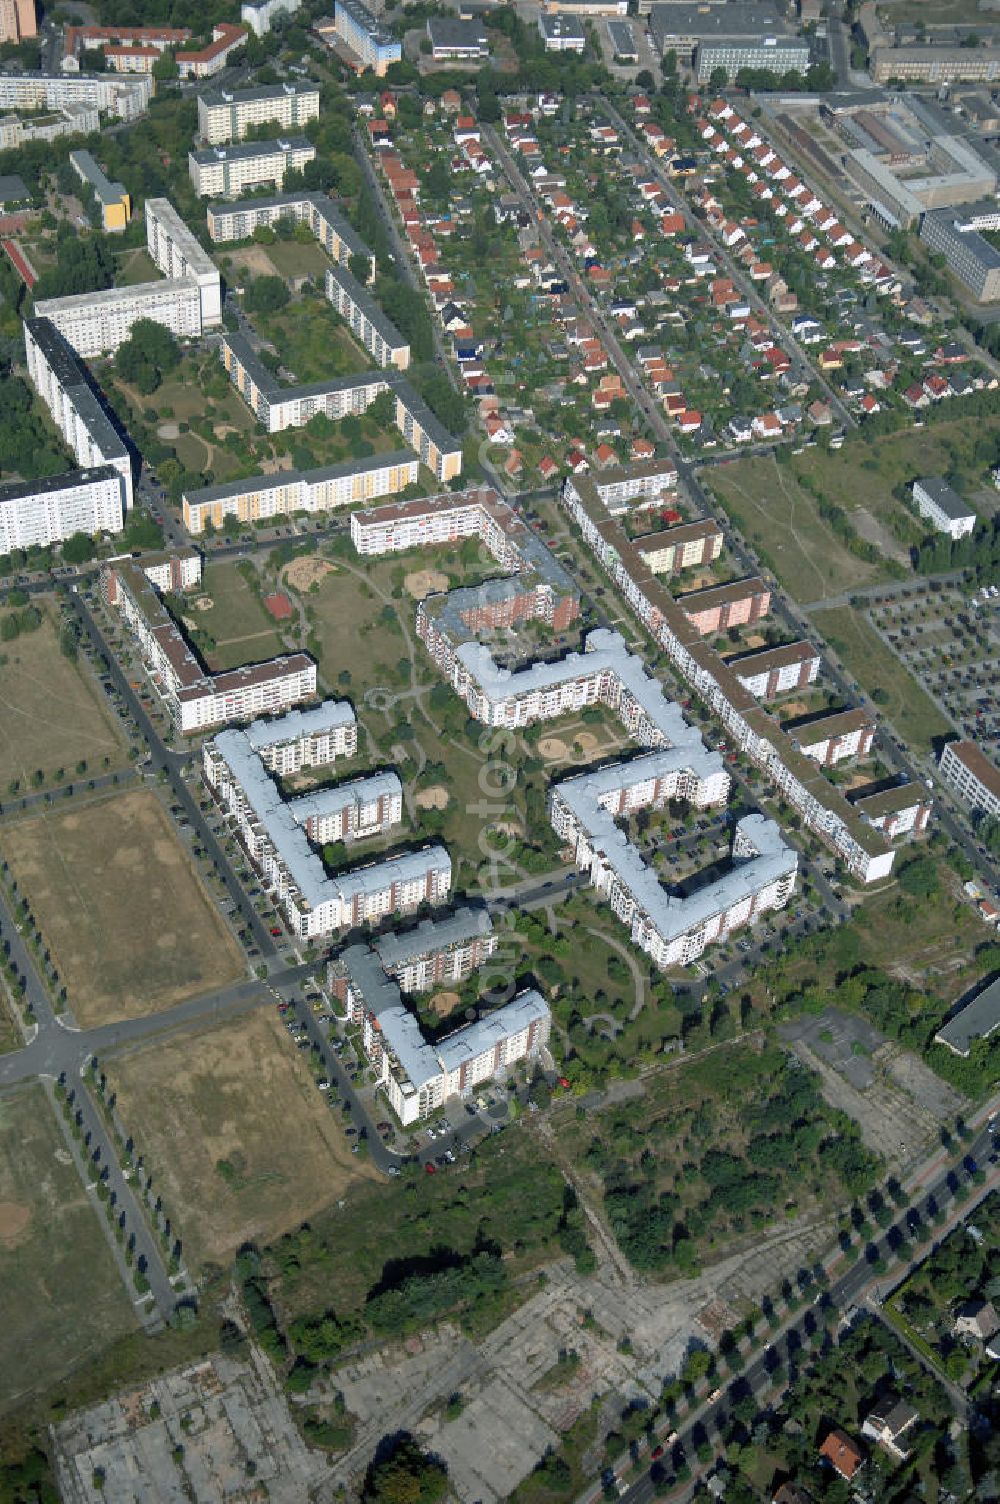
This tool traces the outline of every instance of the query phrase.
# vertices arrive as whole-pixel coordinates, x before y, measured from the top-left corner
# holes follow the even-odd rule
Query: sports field
[[[224,669],[269,658],[285,651],[283,640],[259,598],[233,562],[207,565],[201,592],[191,598],[187,618],[196,627],[209,633],[217,646],[205,654],[212,669]],[[200,610],[201,601],[212,601],[211,609]]]
[[[269,1242],[339,1199],[351,1182],[376,1177],[368,1162],[352,1153],[337,1112],[318,1089],[305,1059],[273,1012],[262,1011],[189,1037],[176,1038],[115,1059],[110,1067],[122,1118],[158,1179],[165,1203],[174,1209],[187,1258],[197,1266],[226,1261],[244,1240]]]
[[[71,811],[39,815],[10,826],[4,836],[5,856],[29,903],[68,992],[69,1005],[79,1025],[86,1027],[153,1013],[246,975],[241,953],[209,899],[158,798],[150,791],[118,794]]]
[[[42,1086],[32,1085],[0,1099],[0,1287],[3,1291],[3,1319],[0,1323],[0,1413],[31,1394],[43,1391],[72,1369],[81,1366],[112,1341],[137,1328],[132,1303],[116,1268],[101,1225],[99,1204],[86,1194]]]
[[[49,615],[37,630],[0,645],[0,797],[14,778],[27,790],[37,770],[44,773],[44,785],[52,785],[56,769],[63,768],[69,781],[73,779],[78,761],[85,760],[90,773],[103,771],[103,757],[111,757],[111,767],[124,767],[126,750],[114,718],[84,660],[72,664],[59,650],[56,630]],[[0,622],[12,613],[1,611]]]
[[[923,752],[928,751],[933,738],[951,733],[954,729],[914,678],[883,642],[865,617],[851,607],[814,611],[812,618],[816,629],[836,651],[842,661],[869,695],[884,694],[887,699],[876,698],[881,713],[892,723],[901,739],[909,746]]]

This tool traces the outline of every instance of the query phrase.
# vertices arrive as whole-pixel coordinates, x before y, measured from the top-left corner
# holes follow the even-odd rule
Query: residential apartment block
[[[179,730],[187,734],[238,721],[249,721],[265,715],[281,714],[316,695],[316,665],[306,653],[296,653],[217,673],[209,673],[198,660],[143,569],[140,560],[110,562],[101,574],[107,602],[120,610],[129,629],[134,634],[151,680]]]
[[[127,512],[133,501],[132,461],[126,442],[104,409],[84,367],[71,347],[49,319],[37,317],[24,321],[25,354],[29,379],[80,466],[87,469],[109,465],[116,469],[122,480],[122,507]]]
[[[219,22],[213,28],[211,41],[202,49],[195,51],[180,51],[175,55],[181,79],[201,79],[215,76],[226,67],[232,54],[245,44],[246,32],[241,25]]]
[[[820,653],[810,642],[800,641],[742,655],[729,661],[729,666],[746,689],[757,699],[768,700],[785,693],[806,688],[816,680],[820,665]]]
[[[217,529],[225,529],[229,518],[250,522],[302,512],[317,513],[365,503],[385,496],[398,494],[419,478],[419,460],[412,450],[401,450],[360,460],[350,460],[304,472],[284,470],[183,493],[182,506],[185,525],[192,534],[200,534],[209,523]]]
[[[855,808],[864,820],[880,831],[891,841],[907,834],[920,835],[925,830],[933,805],[921,783],[907,783],[873,793],[855,791],[851,796]]]
[[[64,50],[60,65],[62,72],[71,74],[79,72],[81,55],[84,51],[101,52],[106,68],[113,72],[150,75],[156,61],[169,51],[176,55],[192,35],[187,27],[83,25],[66,27],[64,35]]]
[[[180,592],[192,589],[200,583],[202,578],[202,557],[194,548],[188,549],[165,550],[157,553],[143,554],[139,567],[146,578],[161,592],[173,591]],[[108,561],[110,567],[132,559],[131,553],[114,557]]]
[[[26,119],[11,115],[0,118],[0,151],[15,150],[30,142],[55,140],[64,135],[89,135],[100,131],[100,116],[97,108],[84,105],[74,105]]]
[[[111,464],[35,480],[0,485],[0,554],[8,554],[12,549],[55,544],[77,534],[117,533],[123,529],[125,506],[124,484],[120,472]]]
[[[249,130],[272,122],[283,131],[300,131],[305,124],[319,115],[319,87],[314,83],[284,82],[276,85],[236,90],[217,88],[206,91],[198,97],[198,133],[202,140],[211,146],[243,140]]]
[[[865,758],[871,750],[876,730],[876,723],[866,710],[858,708],[822,716],[803,724],[785,727],[788,733],[803,754],[828,767],[851,758]]]
[[[630,510],[652,506],[676,489],[678,476],[675,464],[667,458],[617,469],[610,469],[587,477],[588,492],[603,506],[610,516],[617,517]]]
[[[699,634],[705,636],[721,633],[729,628],[754,624],[768,614],[770,607],[770,590],[764,581],[756,576],[721,585],[708,587],[679,596],[677,602]]]
[[[422,920],[413,929],[392,931],[374,942],[374,948],[388,976],[394,979],[402,992],[412,994],[461,983],[497,951],[498,937],[486,908],[460,906],[448,916]]]
[[[281,14],[291,15],[299,10],[302,0],[243,0],[241,7],[241,20],[258,38],[268,34],[275,17]]]
[[[331,967],[331,984],[344,1003],[346,1017],[362,1028],[362,1042],[395,1114],[403,1126],[414,1125],[453,1098],[466,1098],[487,1082],[504,1076],[512,1064],[538,1056],[550,1037],[551,1023],[549,1008],[535,990],[519,993],[511,1002],[454,1031],[432,1045],[424,1039],[418,1020],[403,1004],[400,982],[388,975],[379,953],[357,944],[343,951]],[[428,939],[433,944],[433,927]]]
[[[375,259],[370,249],[357,233],[333,200],[322,194],[289,195],[256,198],[227,204],[210,204],[207,211],[208,232],[211,240],[216,243],[247,239],[260,227],[272,227],[284,219],[307,225],[331,258],[342,265],[348,263],[352,256],[364,256],[369,262],[369,280],[375,277]]]
[[[628,538],[623,526],[609,515],[591,477],[568,479],[561,496],[567,512],[580,527],[585,541],[678,672],[718,718],[735,744],[768,776],[809,828],[826,840],[854,873],[868,883],[890,873],[895,855],[887,841],[860,816],[811,758],[807,758],[740,682],[718,653],[703,639],[680,604],[651,572]],[[619,472],[621,484],[627,488],[629,469]]]
[[[912,496],[919,513],[937,529],[955,540],[972,533],[978,520],[976,512],[965,502],[943,478],[931,477],[913,481]]]
[[[231,729],[222,731],[203,748],[203,774],[210,789],[235,820],[238,836],[256,870],[283,910],[291,931],[301,939],[318,937],[368,922],[377,922],[391,914],[412,912],[425,903],[438,904],[447,898],[451,882],[451,863],[446,850],[437,844],[329,876],[310,840],[325,840],[324,831],[348,825],[358,838],[394,824],[393,810],[401,807],[401,790],[395,775],[377,775],[340,791],[327,789],[286,801],[245,732]]]
[[[932,251],[943,255],[951,271],[958,277],[980,302],[994,302],[1000,300],[1000,251],[984,237],[969,219],[958,216],[951,210],[924,214],[921,222],[920,237]]]
[[[34,38],[37,34],[35,0],[0,0],[0,44],[12,43],[16,44]]]
[[[354,56],[358,71],[373,70],[378,77],[383,77],[390,65],[401,60],[402,51],[400,42],[383,22],[377,19],[361,0],[336,0],[334,19],[336,34]]]
[[[254,142],[245,142],[190,151],[188,158],[189,175],[197,196],[233,197],[259,186],[272,185],[280,191],[286,172],[292,169],[300,170],[316,157],[316,148],[303,136],[290,136],[286,138]]]
[[[391,366],[403,371],[410,365],[410,345],[371,295],[345,266],[337,265],[327,268],[325,284],[326,297],[349,326],[356,338],[372,355],[378,365],[384,368]]]
[[[355,714],[349,702],[328,700],[311,709],[290,711],[277,720],[257,720],[246,728],[245,734],[249,745],[258,755],[267,771],[286,778],[305,769],[332,765],[337,759],[354,756],[357,749],[357,724]]]
[[[39,301],[35,305],[36,316],[48,319],[78,354],[86,359],[112,353],[129,338],[133,325],[140,320],[149,319],[163,325],[178,338],[198,338],[202,332],[200,289],[192,279],[185,277]]]
[[[989,761],[974,741],[956,741],[945,744],[939,762],[939,772],[941,777],[974,812],[1000,819],[1000,771]]]
[[[126,79],[106,74],[71,75],[37,73],[0,73],[0,108],[22,111],[64,110],[82,106],[125,121],[135,120],[145,113],[152,94],[152,81],[149,77]]]
[[[88,150],[77,150],[69,153],[69,163],[85,187],[94,193],[101,210],[102,220],[101,228],[108,234],[123,231],[131,220],[132,208],[130,195],[122,183],[110,181]]]
[[[194,283],[198,290],[202,331],[212,329],[221,325],[221,288],[218,268],[168,200],[164,198],[146,199],[144,210],[147,235],[147,248],[151,258],[166,278],[172,281],[187,279]]]
[[[724,534],[718,524],[709,518],[673,526],[663,531],[641,536],[634,540],[635,548],[654,575],[672,575],[684,569],[697,567],[710,563],[721,555]]]

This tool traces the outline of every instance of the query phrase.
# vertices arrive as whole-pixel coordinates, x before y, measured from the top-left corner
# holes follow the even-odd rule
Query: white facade
[[[959,797],[975,811],[980,811],[1000,820],[1000,773],[989,761],[974,741],[946,743],[939,762],[940,775]]]
[[[300,7],[303,0],[244,0],[241,9],[241,19],[259,38],[269,33],[274,17],[281,13],[292,16]]]
[[[943,480],[930,478],[913,482],[912,490],[913,500],[921,515],[936,528],[956,540],[971,533],[976,525],[977,516],[974,510],[961,500],[957,493]]]
[[[273,184],[280,192],[286,172],[292,169],[300,170],[317,155],[315,147],[303,137],[294,137],[287,140],[278,139],[232,146],[217,146],[188,153],[189,176],[198,197],[233,197],[262,185]]]
[[[146,199],[145,211],[147,247],[152,260],[168,280],[191,279],[198,287],[202,329],[211,329],[221,325],[221,288],[218,268],[167,199]]]
[[[86,359],[112,353],[129,338],[133,325],[143,318],[165,325],[177,338],[197,338],[202,334],[201,291],[192,279],[186,277],[43,301],[35,304],[35,316],[48,318],[77,353]]]
[[[111,74],[72,75],[35,73],[17,74],[0,73],[0,109],[12,109],[22,111],[40,111],[84,106],[126,121],[137,120],[146,110],[153,91],[152,79],[148,77],[125,78]]]
[[[124,484],[120,474],[113,466],[105,465],[43,480],[0,486],[0,553],[8,553],[15,548],[25,549],[34,545],[45,546],[60,542],[77,533],[92,535],[101,532],[118,533],[124,526]]]
[[[210,146],[242,140],[252,128],[272,123],[284,130],[297,130],[320,114],[318,85],[288,82],[272,86],[239,90],[219,89],[208,91],[198,97],[199,136]]]

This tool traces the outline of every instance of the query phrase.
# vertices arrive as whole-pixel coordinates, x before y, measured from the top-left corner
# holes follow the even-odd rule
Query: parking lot
[[[963,736],[986,742],[1000,734],[1000,693],[996,673],[997,654],[1000,647],[1000,594],[960,587],[930,588],[918,597],[911,595],[873,606],[871,614],[873,624],[906,668],[916,677]]]

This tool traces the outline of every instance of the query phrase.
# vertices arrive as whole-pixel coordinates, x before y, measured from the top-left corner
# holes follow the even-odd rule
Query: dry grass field
[[[115,1059],[110,1068],[122,1117],[158,1179],[165,1203],[175,1209],[187,1259],[197,1265],[225,1262],[245,1240],[267,1243],[339,1199],[351,1182],[376,1177],[366,1160],[352,1154],[336,1114],[317,1087],[305,1058],[272,1012],[260,1012],[191,1037],[177,1038]]]
[[[55,628],[49,616],[38,629],[4,644],[0,653],[0,791],[17,778],[26,789],[37,769],[44,773],[46,786],[52,784],[55,770],[61,766],[71,780],[78,761],[86,760],[90,772],[101,771],[103,758],[109,756],[113,767],[125,766],[126,757],[122,738],[100,690],[83,661],[73,664],[60,652]],[[10,613],[0,611],[0,619]]]
[[[188,997],[221,986],[246,973],[240,952],[210,901],[158,798],[151,792],[132,792],[107,798],[69,812],[42,815],[16,823],[5,832],[4,847],[11,869],[26,895],[68,992],[69,1004],[79,1025],[86,1027],[163,1010]]]
[[[104,1217],[98,1203],[87,1196],[41,1085],[31,1085],[0,1100],[0,1287],[4,1291],[0,1327],[0,1413],[31,1394],[41,1392],[117,1338],[137,1328],[132,1303],[116,1269],[99,1218]]]

